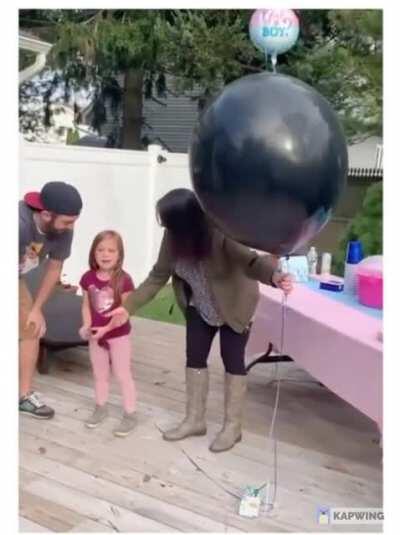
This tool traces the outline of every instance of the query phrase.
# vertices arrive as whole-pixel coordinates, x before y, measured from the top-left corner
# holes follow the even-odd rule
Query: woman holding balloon
[[[339,120],[328,102],[314,89],[297,79],[279,74],[263,73],[244,77],[228,85],[213,101],[201,116],[194,132],[189,153],[191,178],[194,191],[179,189],[169,192],[156,204],[159,221],[165,230],[157,261],[147,278],[127,300],[122,308],[114,310],[110,315],[120,315],[122,321],[155,296],[171,276],[177,301],[186,316],[186,416],[179,426],[162,434],[166,440],[179,440],[192,435],[204,435],[206,431],[205,413],[208,388],[207,358],[215,333],[220,331],[221,353],[225,368],[225,410],[224,425],[210,446],[211,452],[226,451],[241,439],[242,418],[246,387],[244,353],[259,294],[258,282],[277,286],[287,294],[293,289],[290,277],[276,271],[270,256],[261,256],[249,247],[278,255],[287,255],[297,251],[313,238],[327,223],[346,183],[348,161],[346,141]],[[290,10],[257,10],[251,19],[250,32],[253,42],[271,56],[274,67],[277,55],[289,49],[298,37],[298,18]]]
[[[207,361],[213,339],[219,330],[221,355],[225,368],[225,414],[223,427],[211,444],[210,451],[217,452],[228,450],[241,440],[242,417],[246,390],[246,376],[244,355],[252,320],[259,297],[258,282],[279,287],[287,294],[292,290],[291,278],[275,270],[275,263],[270,256],[260,256],[254,251],[223,235],[209,221],[192,191],[185,189],[174,189],[157,202],[157,218],[165,230],[157,261],[146,279],[125,302],[125,314],[132,314],[156,295],[171,277],[176,299],[186,318],[186,414],[184,420],[176,427],[163,433],[164,440],[179,440],[194,435],[204,435],[206,431],[205,417],[209,379]],[[123,312],[118,308],[112,315]]]

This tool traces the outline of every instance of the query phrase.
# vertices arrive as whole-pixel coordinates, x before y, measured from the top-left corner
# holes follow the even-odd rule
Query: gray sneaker
[[[92,414],[85,422],[86,427],[90,428],[94,428],[98,426],[106,417],[108,413],[107,407],[104,405],[102,406],[96,405],[94,410]]]
[[[113,434],[118,437],[124,437],[126,436],[132,431],[136,424],[136,413],[128,413],[124,412],[123,417],[121,421],[117,427],[113,430]]]
[[[20,398],[19,403],[19,412],[23,413],[38,419],[50,419],[54,417],[55,411],[51,408],[43,403],[39,396],[37,392],[31,392]]]

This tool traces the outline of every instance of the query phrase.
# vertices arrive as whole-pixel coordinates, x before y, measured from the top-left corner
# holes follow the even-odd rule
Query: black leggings
[[[249,335],[249,329],[240,334],[232,330],[227,324],[220,327],[211,326],[204,321],[194,306],[188,306],[186,313],[186,352],[187,362],[186,366],[192,368],[206,368],[210,349],[214,337],[218,330],[220,331],[220,342],[221,356],[225,367],[225,371],[234,375],[246,375],[244,357],[245,349]]]

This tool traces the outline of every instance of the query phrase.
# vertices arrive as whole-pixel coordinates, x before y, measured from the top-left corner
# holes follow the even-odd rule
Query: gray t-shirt
[[[23,201],[19,201],[19,255],[20,273],[24,273],[35,267],[47,257],[51,259],[63,261],[70,256],[73,235],[73,231],[69,230],[63,233],[49,235],[40,232],[37,227],[33,218],[34,211]]]

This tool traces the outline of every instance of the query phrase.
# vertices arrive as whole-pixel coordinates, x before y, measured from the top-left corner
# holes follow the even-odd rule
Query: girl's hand
[[[282,273],[278,271],[273,272],[272,280],[273,284],[282,290],[287,296],[293,289],[293,280],[291,275],[286,273]]]
[[[90,328],[91,330],[90,325],[83,325],[79,330],[79,334],[82,339],[84,340],[88,340],[90,337],[91,333]]]
[[[117,308],[103,315],[107,317],[113,318],[112,321],[113,326],[120,326],[129,321],[129,314],[127,310],[123,307],[117,307]]]
[[[91,329],[91,333],[90,338],[93,340],[97,341],[103,337],[106,333],[110,331],[109,325],[101,327],[92,327]]]

